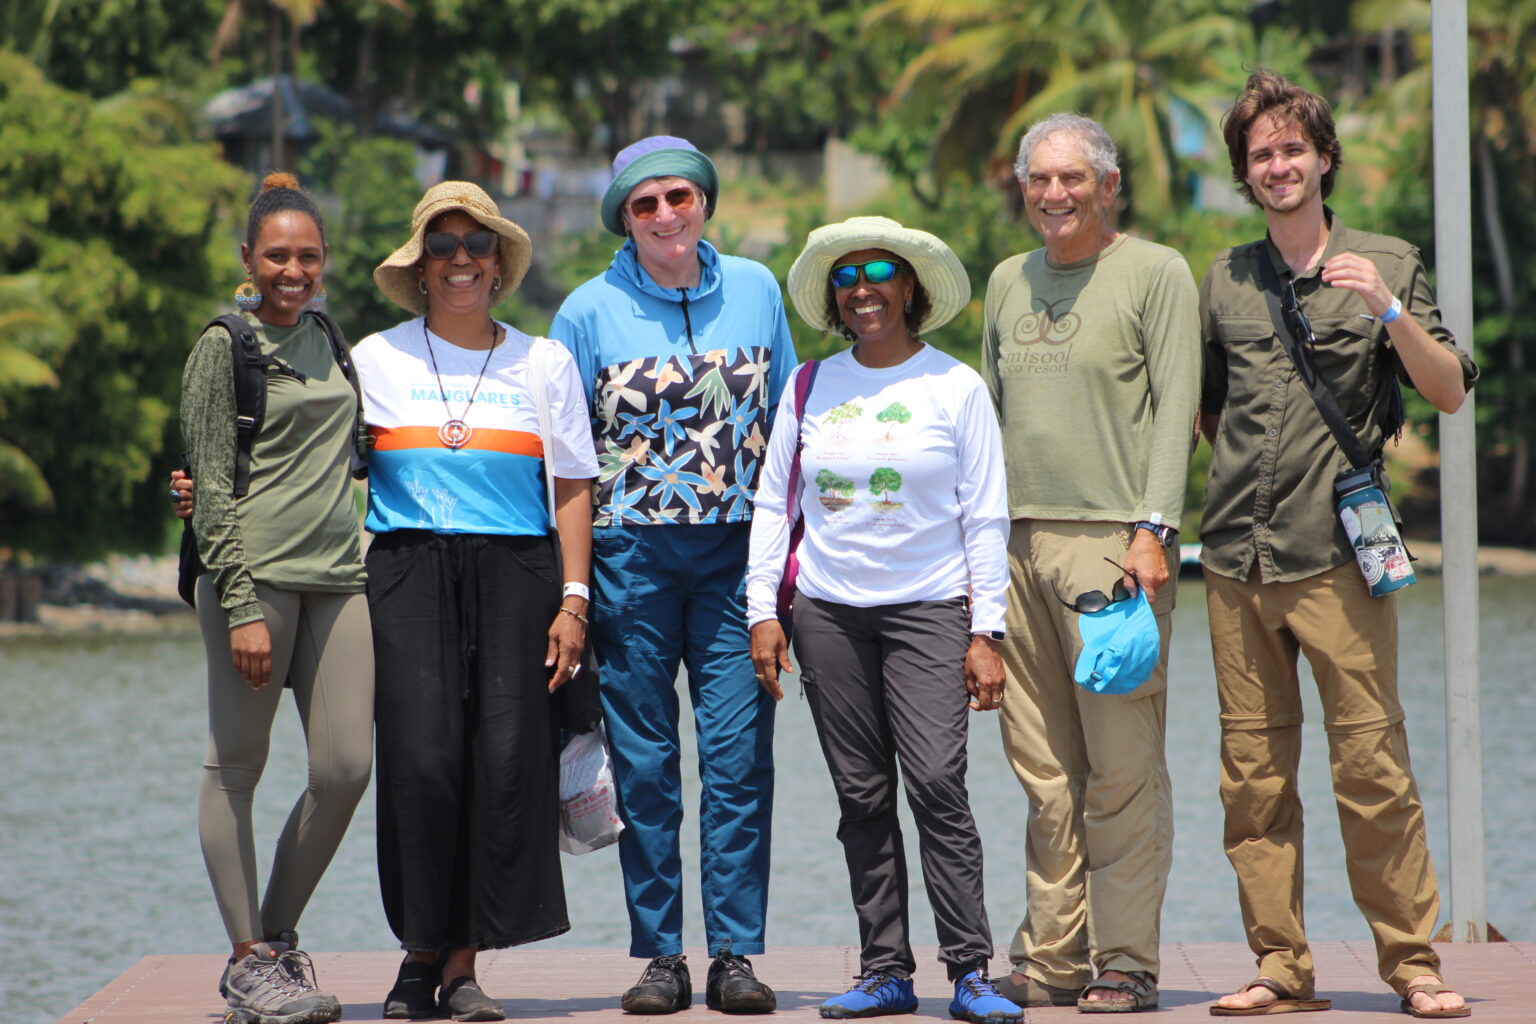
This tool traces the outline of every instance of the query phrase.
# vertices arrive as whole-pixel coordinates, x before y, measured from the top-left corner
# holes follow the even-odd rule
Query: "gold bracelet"
[[[572,609],[561,605],[558,610],[571,615],[579,620],[585,626],[589,625],[587,617]]]

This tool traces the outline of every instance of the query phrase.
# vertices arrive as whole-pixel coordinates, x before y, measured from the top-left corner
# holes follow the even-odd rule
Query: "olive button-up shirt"
[[[1301,580],[1353,559],[1353,549],[1336,515],[1333,480],[1349,464],[1278,337],[1263,291],[1260,260],[1270,260],[1281,283],[1294,282],[1301,310],[1309,320],[1316,340],[1311,355],[1320,379],[1329,387],[1367,452],[1377,452],[1383,445],[1395,378],[1412,387],[1383,326],[1354,291],[1327,286],[1320,278],[1321,265],[1346,250],[1371,259],[1394,295],[1435,340],[1457,354],[1467,389],[1475,383],[1479,370],[1444,327],[1418,249],[1399,239],[1350,229],[1329,211],[1331,234],[1318,265],[1294,277],[1268,238],[1221,252],[1207,273],[1201,288],[1200,311],[1205,353],[1201,406],[1206,414],[1219,414],[1202,525],[1202,565],[1218,574],[1244,580],[1257,560],[1262,582]]]

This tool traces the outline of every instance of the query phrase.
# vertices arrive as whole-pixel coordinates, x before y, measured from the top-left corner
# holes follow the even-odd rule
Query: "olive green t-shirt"
[[[181,414],[183,435],[197,488],[193,521],[199,549],[231,627],[262,618],[251,581],[286,589],[344,592],[362,591],[365,580],[350,471],[359,408],[356,393],[335,360],[326,335],[316,318],[304,316],[294,328],[272,327],[250,316],[262,350],[303,376],[304,380],[268,367],[266,413],[251,452],[249,493],[238,499],[231,496],[236,450],[235,403],[230,336],[222,327],[212,327],[200,338],[188,360],[183,380]]]
[[[1169,247],[1122,235],[1096,256],[1073,264],[1051,265],[1043,248],[1005,260],[993,271],[986,296],[982,370],[1003,423],[1010,517],[1087,521],[1159,521],[1178,529],[1182,513],[1201,372],[1197,290],[1183,256]]]
[[[1292,282],[1315,337],[1308,355],[1368,454],[1381,449],[1393,381],[1412,384],[1391,345],[1386,328],[1352,289],[1329,287],[1320,279],[1321,266],[1340,252],[1355,252],[1374,263],[1387,287],[1436,342],[1458,355],[1465,388],[1477,381],[1478,369],[1444,326],[1418,249],[1399,238],[1350,229],[1327,209],[1331,233],[1316,266],[1295,277],[1268,238],[1219,252],[1201,286],[1201,322],[1205,348],[1203,410],[1219,416],[1202,520],[1202,565],[1220,575],[1244,580],[1257,562],[1262,582],[1291,582],[1315,575],[1354,559],[1354,549],[1337,517],[1333,481],[1349,463],[1281,343],[1263,291],[1260,260],[1270,260],[1281,283]]]

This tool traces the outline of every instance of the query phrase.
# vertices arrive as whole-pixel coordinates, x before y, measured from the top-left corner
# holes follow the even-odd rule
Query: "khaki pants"
[[[1397,638],[1395,598],[1371,598],[1358,568],[1351,562],[1301,581],[1261,584],[1256,571],[1243,581],[1206,573],[1209,618],[1222,722],[1222,778],[1226,853],[1236,872],[1244,927],[1261,975],[1272,978],[1301,999],[1314,993],[1313,963],[1304,932],[1302,808],[1297,788],[1302,716],[1297,669],[1298,653],[1306,656],[1316,678],[1323,710],[1334,790],[1352,892],[1374,935],[1380,976],[1400,993],[1413,976],[1439,973],[1439,961],[1428,941],[1438,914],[1438,890],[1427,846],[1423,812],[1412,773],[1397,688]]]
[[[1077,614],[1059,603],[1090,590],[1109,592],[1120,574],[1104,557],[1123,563],[1130,537],[1126,524],[1031,520],[1014,521],[1009,546],[1011,582],[1003,657],[1008,676],[1000,715],[1004,749],[1028,799],[1027,862],[1028,906],[1009,953],[1015,969],[1047,984],[1078,989],[1104,970],[1158,972],[1159,916],[1171,862],[1173,831],[1171,788],[1164,753],[1167,663],[1175,588],[1173,556],[1170,552],[1171,577],[1153,603],[1161,634],[1161,659],[1151,678],[1130,695],[1094,695],[1073,683],[1073,667],[1082,648]]]

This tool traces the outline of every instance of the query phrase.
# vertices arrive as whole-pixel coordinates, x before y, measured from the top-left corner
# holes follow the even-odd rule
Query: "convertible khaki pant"
[[[1261,975],[1274,979],[1300,999],[1314,993],[1313,963],[1305,935],[1303,912],[1303,819],[1297,784],[1303,718],[1297,671],[1298,653],[1306,655],[1316,679],[1323,710],[1334,790],[1352,893],[1374,936],[1380,976],[1401,994],[1411,977],[1439,973],[1439,960],[1428,942],[1438,914],[1439,895],[1426,840],[1423,812],[1412,773],[1397,686],[1397,638],[1395,597],[1371,598],[1357,566],[1351,562],[1301,581],[1260,584],[1256,572],[1243,582],[1206,572],[1207,601],[1222,724],[1221,796],[1225,809],[1224,846],[1236,873],[1244,927]]]
[[[1173,831],[1171,789],[1164,752],[1167,663],[1177,567],[1170,552],[1170,578],[1153,602],[1161,637],[1161,661],[1150,679],[1129,695],[1094,694],[1073,683],[1073,667],[1082,648],[1077,614],[1061,604],[1093,589],[1109,593],[1121,574],[1103,558],[1124,564],[1130,529],[1122,523],[1015,520],[1009,546],[1011,580],[1003,655],[1007,676],[1000,718],[1004,749],[1028,799],[1027,861],[1028,907],[1009,952],[1015,969],[1046,984],[1077,989],[1105,970],[1159,972],[1159,915],[1171,862]]]

